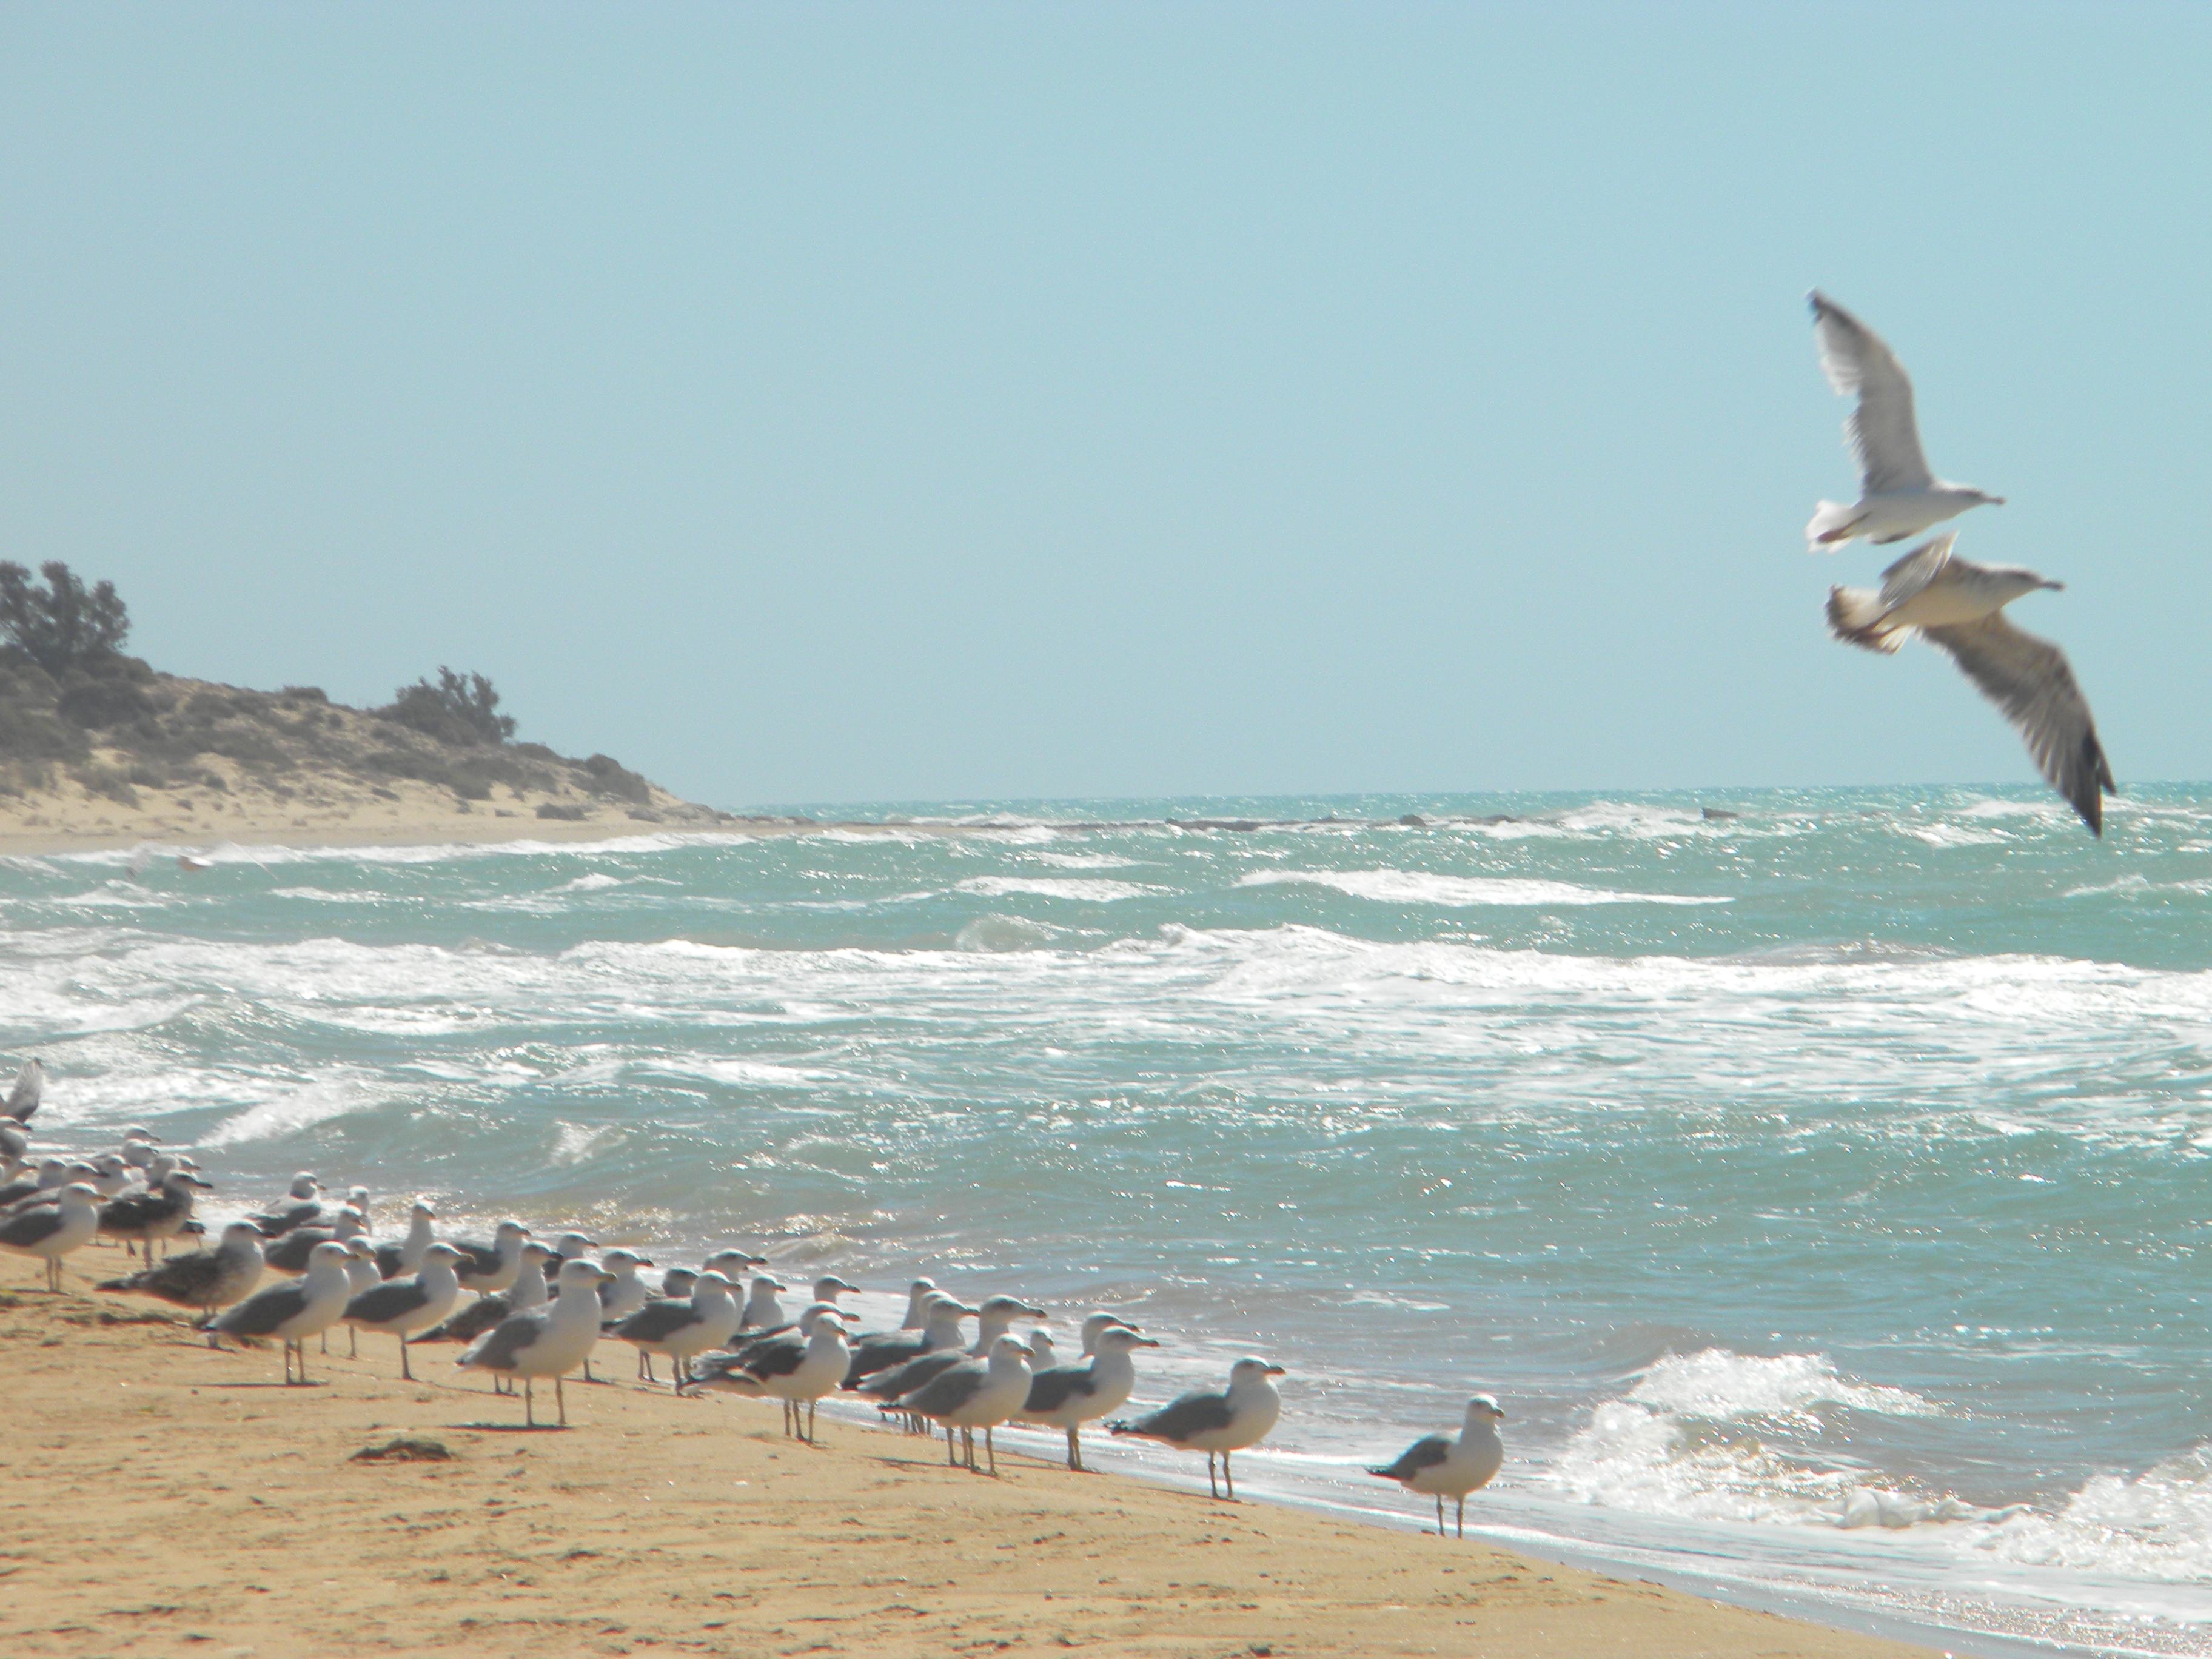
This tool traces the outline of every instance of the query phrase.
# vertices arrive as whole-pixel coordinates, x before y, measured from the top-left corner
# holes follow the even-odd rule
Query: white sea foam
[[[1604,904],[1723,905],[1731,902],[1729,897],[1636,893],[1549,880],[1454,876],[1390,869],[1347,871],[1273,870],[1251,872],[1239,878],[1239,887],[1290,884],[1326,887],[1357,897],[1381,902],[1450,908],[1503,907],[1547,908]]]
[[[602,890],[632,884],[635,878],[621,878],[600,872],[592,872],[560,884],[550,890],[556,892],[586,892]]]
[[[2017,1563],[2168,1582],[2212,1584],[2212,1444],[2202,1445],[2134,1476],[2109,1474],[2094,1476],[2054,1513],[2026,1510],[2004,1521],[1978,1547]],[[2202,1620],[2212,1623],[2212,1597],[2203,1603]]]
[[[286,1091],[222,1122],[199,1140],[203,1148],[220,1148],[250,1142],[285,1139],[330,1120],[376,1106],[385,1097],[383,1089],[372,1079],[356,1073],[335,1073]]]
[[[1097,903],[1108,903],[1148,896],[1164,890],[1143,884],[1100,878],[988,876],[968,878],[957,884],[957,891],[984,896],[1028,895]]]
[[[1626,1398],[1658,1412],[1720,1420],[1765,1418],[1806,1418],[1820,1406],[1835,1406],[1895,1416],[1939,1416],[1942,1408],[1906,1389],[1853,1381],[1840,1375],[1828,1359],[1816,1354],[1749,1355],[1710,1347],[1686,1355],[1669,1355],[1651,1366],[1636,1382]]]

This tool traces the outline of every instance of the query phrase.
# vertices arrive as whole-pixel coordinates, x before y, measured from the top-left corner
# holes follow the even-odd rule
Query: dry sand
[[[119,1251],[88,1249],[70,1259],[67,1292],[48,1297],[33,1261],[0,1258],[0,1370],[7,1401],[8,1477],[0,1482],[0,1652],[10,1656],[410,1654],[489,1658],[669,1651],[702,1655],[1084,1653],[1217,1659],[1443,1654],[1520,1659],[1686,1659],[1694,1655],[1902,1659],[1913,1650],[1519,1558],[1485,1546],[1402,1534],[1256,1504],[1238,1504],[1003,1454],[999,1480],[947,1468],[939,1443],[826,1421],[818,1449],[783,1440],[773,1404],[675,1398],[629,1384],[569,1387],[569,1431],[523,1433],[518,1405],[456,1380],[449,1347],[416,1350],[417,1384],[398,1382],[390,1340],[365,1339],[360,1361],[310,1354],[317,1387],[283,1389],[276,1353],[214,1352],[158,1304],[84,1288],[120,1266]],[[438,1440],[449,1461],[363,1462],[353,1455],[404,1434]],[[628,1351],[601,1351],[618,1375]]]

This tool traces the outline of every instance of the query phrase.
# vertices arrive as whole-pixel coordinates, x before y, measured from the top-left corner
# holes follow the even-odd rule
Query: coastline
[[[1126,1655],[1381,1655],[1497,1652],[1540,1659],[1753,1655],[1819,1659],[1899,1659],[1929,1652],[1455,1540],[1409,1535],[1261,1503],[1218,1504],[1176,1488],[1004,1453],[998,1481],[946,1468],[938,1443],[825,1420],[818,1449],[783,1439],[770,1406],[645,1391],[627,1382],[569,1388],[569,1431],[520,1432],[519,1407],[460,1381],[444,1347],[418,1350],[417,1384],[393,1378],[390,1341],[365,1340],[359,1360],[311,1353],[316,1388],[284,1390],[272,1352],[212,1352],[158,1303],[85,1288],[121,1259],[98,1249],[71,1257],[62,1297],[39,1291],[37,1264],[10,1256],[0,1268],[0,1345],[25,1457],[0,1492],[9,1544],[0,1553],[0,1631],[9,1651],[35,1656],[251,1651],[314,1631],[353,1651],[420,1654],[623,1653],[674,1646],[704,1654],[1071,1650]],[[362,1462],[353,1454],[404,1434],[439,1440],[449,1462]]]

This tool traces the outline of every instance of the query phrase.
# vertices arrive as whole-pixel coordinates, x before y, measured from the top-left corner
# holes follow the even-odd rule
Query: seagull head
[[[1128,1351],[1141,1347],[1157,1348],[1162,1346],[1158,1340],[1145,1336],[1133,1327],[1117,1324],[1106,1328],[1099,1334],[1097,1346],[1100,1352]]]
[[[1468,1407],[1468,1415],[1470,1419],[1483,1419],[1492,1421],[1503,1420],[1506,1415],[1493,1397],[1487,1395],[1478,1395],[1470,1399]]]

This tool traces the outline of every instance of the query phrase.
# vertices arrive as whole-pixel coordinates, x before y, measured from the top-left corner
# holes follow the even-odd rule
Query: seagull
[[[1443,1498],[1452,1496],[1457,1504],[1456,1536],[1464,1538],[1464,1504],[1468,1495],[1488,1484],[1502,1463],[1503,1449],[1495,1425],[1505,1416],[1493,1398],[1484,1394],[1469,1400],[1458,1439],[1431,1434],[1414,1442],[1391,1465],[1369,1468],[1370,1474],[1399,1482],[1407,1491],[1435,1497],[1439,1537],[1443,1536]]]
[[[21,1124],[27,1124],[38,1109],[41,1102],[45,1080],[45,1071],[41,1061],[34,1057],[26,1062],[17,1074],[4,1103],[0,1105],[0,1112]]]
[[[231,1336],[250,1346],[273,1336],[283,1343],[286,1384],[294,1383],[293,1360],[297,1354],[299,1383],[306,1384],[304,1340],[337,1322],[346,1304],[350,1285],[346,1272],[347,1249],[343,1243],[326,1240],[314,1246],[303,1279],[262,1289],[216,1317],[210,1328],[211,1333]]]
[[[375,1246],[375,1259],[380,1277],[392,1279],[418,1269],[423,1255],[435,1238],[433,1225],[437,1217],[434,1209],[427,1200],[417,1196],[411,1206],[409,1229],[404,1239],[380,1243]]]
[[[778,1293],[787,1287],[765,1272],[753,1278],[738,1325],[738,1330],[758,1330],[763,1333],[786,1325]],[[706,1272],[720,1272],[710,1260]]]
[[[740,1313],[731,1296],[732,1282],[719,1272],[702,1272],[688,1302],[668,1297],[654,1300],[614,1326],[610,1334],[647,1353],[660,1353],[671,1358],[678,1387],[688,1377],[690,1358],[725,1345],[738,1328]]]
[[[1028,1350],[1020,1339],[1006,1334],[995,1340],[986,1359],[963,1358],[910,1393],[881,1405],[884,1412],[935,1419],[947,1430],[948,1464],[958,1463],[953,1453],[952,1430],[960,1428],[967,1448],[966,1468],[975,1470],[973,1430],[983,1429],[990,1474],[996,1474],[992,1429],[1012,1418],[1024,1405],[1031,1382]]]
[[[1139,1347],[1159,1347],[1159,1342],[1119,1322],[1100,1330],[1089,1358],[1078,1363],[1036,1368],[1026,1401],[1016,1415],[1022,1422],[1063,1428],[1066,1437],[1069,1469],[1083,1471],[1079,1434],[1081,1424],[1102,1418],[1125,1404],[1135,1385],[1134,1352]]]
[[[908,1304],[902,1322],[902,1329],[918,1330],[927,1326],[928,1304],[938,1288],[933,1280],[925,1277],[915,1279],[910,1285]]]
[[[528,1230],[512,1219],[499,1223],[493,1239],[468,1238],[453,1241],[467,1257],[459,1269],[458,1278],[462,1287],[483,1293],[505,1290],[514,1282],[520,1265],[522,1244],[529,1236]]]
[[[957,1347],[936,1348],[864,1382],[858,1390],[881,1401],[890,1401],[913,1392],[936,1376],[965,1359],[984,1358],[1018,1318],[1047,1318],[1043,1310],[1033,1307],[1012,1296],[997,1295],[987,1299],[977,1311],[979,1334],[975,1345],[963,1352]]]
[[[267,1237],[275,1238],[317,1219],[323,1209],[319,1198],[322,1188],[313,1173],[303,1170],[295,1175],[289,1187],[289,1203],[248,1217]]]
[[[866,1378],[904,1364],[926,1353],[939,1350],[958,1350],[963,1346],[959,1322],[965,1317],[979,1316],[980,1311],[940,1292],[932,1292],[928,1302],[924,1328],[864,1333],[853,1343],[854,1357],[844,1383],[846,1389],[857,1389]]]
[[[48,1289],[58,1292],[61,1288],[61,1258],[91,1240],[99,1224],[99,1200],[94,1188],[83,1182],[71,1182],[62,1188],[58,1204],[28,1208],[0,1220],[0,1248],[45,1259]]]
[[[1823,370],[1836,393],[1858,396],[1859,403],[1845,426],[1847,445],[1862,468],[1861,500],[1850,507],[1821,500],[1806,531],[1810,550],[1832,550],[1863,536],[1880,544],[1898,542],[1978,505],[2002,505],[2004,498],[1935,477],[1929,471],[1917,429],[1911,382],[1887,343],[1852,314],[1815,289],[1809,296]]]
[[[28,1135],[26,1127],[11,1117],[0,1115],[0,1157],[14,1159],[21,1159],[27,1149]]]
[[[451,1308],[460,1291],[453,1265],[465,1258],[462,1251],[452,1245],[437,1242],[424,1252],[421,1268],[410,1276],[381,1281],[352,1297],[344,1306],[341,1317],[353,1328],[391,1334],[398,1340],[403,1379],[413,1381],[406,1352],[408,1334],[437,1323]]]
[[[1285,1374],[1284,1368],[1249,1356],[1235,1363],[1225,1392],[1195,1391],[1181,1395],[1159,1410],[1133,1421],[1116,1421],[1109,1425],[1111,1434],[1157,1440],[1186,1449],[1203,1450],[1207,1454],[1210,1493],[1218,1498],[1223,1494],[1214,1483],[1214,1458],[1218,1454],[1228,1498],[1236,1500],[1229,1454],[1256,1444],[1275,1425],[1281,1402],[1271,1379]]]
[[[660,1294],[664,1298],[688,1298],[695,1286],[698,1273],[697,1270],[679,1267],[669,1268],[664,1274]]]
[[[560,1272],[561,1295],[538,1309],[511,1316],[466,1349],[455,1362],[461,1366],[483,1369],[509,1378],[522,1378],[526,1401],[526,1426],[535,1427],[532,1382],[549,1376],[554,1379],[561,1425],[566,1427],[562,1376],[586,1358],[599,1337],[598,1286],[611,1276],[591,1262],[580,1259],[565,1262]]]
[[[318,1224],[295,1228],[264,1248],[264,1259],[269,1268],[289,1274],[301,1273],[308,1267],[314,1249],[322,1243],[335,1242],[343,1245],[366,1231],[360,1214],[347,1206],[337,1212],[333,1224],[328,1226]]]
[[[127,1250],[134,1240],[149,1255],[155,1240],[162,1240],[166,1255],[167,1240],[176,1236],[191,1218],[195,1190],[211,1190],[212,1184],[179,1168],[164,1176],[158,1187],[148,1191],[131,1193],[101,1205],[98,1226],[100,1233],[125,1240]]]
[[[2063,586],[2024,568],[1979,565],[1954,555],[1954,533],[1925,542],[1885,570],[1881,591],[1832,586],[1826,606],[1831,630],[1838,640],[1889,654],[1916,630],[1949,655],[2019,732],[2042,775],[2069,800],[2094,834],[2101,836],[2102,793],[2118,793],[2087,702],[2062,650],[2046,640],[2014,628],[2001,613],[2010,602],[2029,592]]]
[[[174,1255],[132,1274],[100,1283],[100,1290],[149,1294],[175,1305],[198,1309],[205,1317],[242,1299],[255,1288],[263,1273],[262,1234],[249,1222],[239,1221],[226,1225],[216,1247]]]
[[[416,1341],[471,1341],[513,1315],[541,1307],[549,1300],[549,1288],[543,1267],[552,1254],[549,1248],[535,1240],[524,1243],[514,1283],[505,1291],[484,1293],[417,1338]]]
[[[58,1157],[48,1156],[40,1159],[35,1176],[18,1179],[0,1188],[0,1211],[9,1210],[43,1194],[52,1193],[70,1183],[70,1162]]]
[[[783,1403],[785,1433],[813,1442],[815,1409],[820,1399],[837,1390],[851,1358],[842,1323],[858,1318],[825,1299],[811,1305],[790,1329],[750,1340],[734,1352],[702,1356],[685,1387],[707,1388],[757,1397],[764,1394],[779,1399]],[[797,1407],[807,1406],[805,1429],[801,1432]]]

